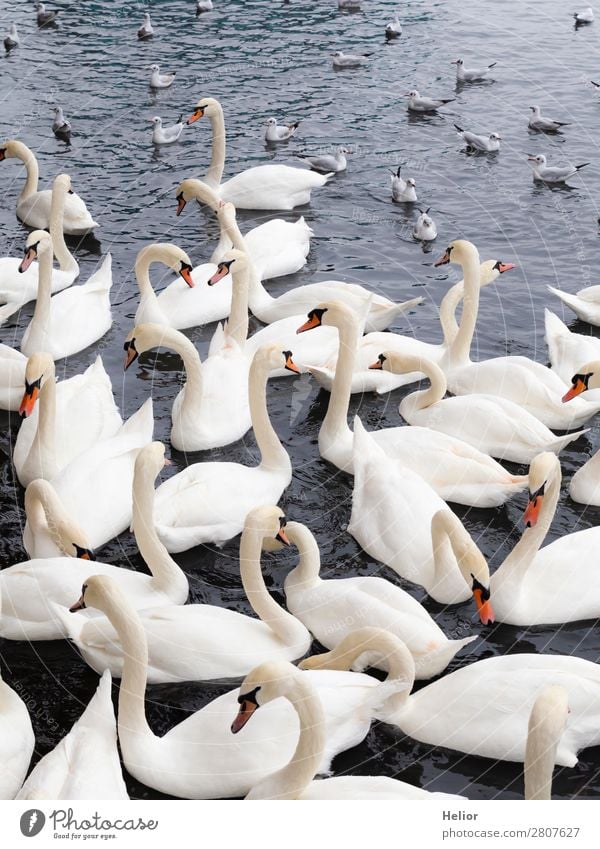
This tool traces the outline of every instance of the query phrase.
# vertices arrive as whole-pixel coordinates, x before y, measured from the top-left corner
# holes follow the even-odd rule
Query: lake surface
[[[124,418],[153,394],[156,438],[168,442],[171,405],[182,377],[180,360],[172,352],[147,353],[123,376],[122,347],[139,299],[132,265],[142,245],[171,240],[188,252],[195,265],[209,258],[217,232],[215,218],[191,203],[177,219],[174,189],[183,177],[203,177],[210,158],[210,128],[207,120],[186,128],[178,144],[154,150],[149,121],[156,114],[171,124],[204,96],[217,97],[224,107],[229,138],[225,176],[270,160],[295,164],[294,154],[347,144],[354,150],[347,171],[313,194],[313,203],[292,213],[238,213],[243,232],[270,217],[305,218],[316,234],[305,270],[268,285],[273,294],[314,279],[359,281],[397,301],[422,295],[425,303],[393,326],[433,342],[441,339],[436,305],[460,275],[457,266],[432,267],[452,238],[469,238],[482,255],[519,265],[483,292],[472,359],[511,353],[548,361],[543,336],[544,306],[548,306],[579,332],[591,332],[546,291],[547,283],[572,291],[598,282],[598,144],[600,102],[589,79],[599,79],[598,23],[575,30],[564,3],[409,2],[402,6],[404,34],[387,46],[382,31],[398,4],[365,0],[363,14],[338,13],[333,0],[215,0],[215,12],[195,18],[193,0],[121,4],[114,2],[52,3],[61,10],[59,29],[36,30],[33,3],[1,1],[0,23],[18,23],[22,46],[0,62],[2,102],[0,138],[19,137],[37,153],[43,187],[65,170],[101,227],[75,250],[84,282],[107,251],[113,253],[113,327],[100,343],[56,366],[61,378],[82,371],[100,351]],[[307,523],[320,542],[324,575],[379,574],[403,584],[399,578],[363,553],[345,530],[350,514],[351,480],[318,457],[317,436],[329,397],[307,378],[270,382],[269,407],[276,428],[291,456],[296,473],[281,503],[289,518]],[[381,774],[473,798],[521,798],[522,768],[421,745],[376,723],[363,744],[335,759],[334,773]],[[25,644],[0,640],[3,676],[30,700],[36,734],[36,760],[53,747],[82,712],[99,680],[67,642]],[[595,622],[531,629],[480,626],[472,604],[445,610],[425,597],[424,604],[449,636],[481,635],[449,668],[506,652],[544,652],[600,659],[600,632]],[[249,613],[239,579],[237,539],[219,550],[207,546],[175,557],[190,577],[191,601],[215,603]],[[22,546],[22,489],[14,484],[9,454],[20,421],[1,413],[0,474],[0,565],[27,559]],[[522,530],[525,495],[497,510],[456,509],[494,569],[514,546]],[[230,687],[224,683],[149,686],[146,706],[151,727],[159,734]],[[571,503],[566,489],[571,475],[600,445],[598,429],[593,423],[589,433],[562,452],[563,498],[548,540],[598,524],[600,511]],[[1,163],[0,255],[21,255],[28,230],[13,215],[24,173],[15,159]],[[440,234],[429,252],[409,236],[416,210],[390,202],[390,170],[400,163],[416,180],[420,207],[430,207]],[[554,797],[600,797],[599,749],[587,749],[575,768],[555,771]],[[534,186],[526,154],[544,152],[551,163],[593,163],[565,187]],[[397,425],[400,390],[385,398],[352,396],[351,408],[369,428]],[[185,456],[171,449],[170,475],[205,457],[248,462],[256,453],[252,434],[229,448]],[[501,153],[487,157],[466,155],[452,125],[503,136]],[[414,87],[428,95],[456,98],[440,115],[424,117],[407,114],[405,93]],[[281,121],[303,119],[295,139],[271,152],[263,145],[264,121],[273,114]],[[572,123],[561,136],[547,137],[527,131],[528,106],[537,103],[551,117]],[[266,582],[279,601],[284,578],[296,559],[294,550],[264,558]],[[102,549],[100,560],[144,568],[129,532]],[[452,60],[460,55],[470,67],[498,61],[489,81],[457,88]],[[372,53],[367,67],[334,73],[329,55],[337,49]],[[70,148],[51,135],[52,109],[59,103],[74,125]],[[150,63],[178,71],[174,87],[154,95],[148,87]],[[32,303],[0,331],[1,341],[16,346],[34,309]],[[149,5],[156,34],[152,42],[137,43],[136,32]],[[214,326],[189,332],[204,356]],[[127,778],[132,798],[158,798],[158,794]],[[418,599],[424,592],[405,584]]]

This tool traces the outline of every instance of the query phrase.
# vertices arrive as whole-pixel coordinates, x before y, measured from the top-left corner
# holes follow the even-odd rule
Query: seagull
[[[152,140],[155,145],[162,145],[174,143],[179,139],[184,127],[183,118],[183,113],[179,118],[177,123],[168,127],[163,127],[161,117],[155,117],[150,121],[154,126]]]
[[[346,170],[347,164],[346,155],[352,152],[347,147],[339,146],[334,154],[326,154],[319,156],[306,156],[302,155],[297,157],[308,163],[313,170],[323,173],[337,173]]]
[[[12,23],[8,34],[4,40],[4,46],[7,53],[16,47],[18,47],[20,43],[20,39],[17,30],[16,24]]]
[[[456,124],[453,124],[459,135],[466,142],[467,149],[488,152],[497,152],[500,148],[500,144],[501,136],[494,132],[488,136],[475,134],[469,131],[465,131]]]
[[[341,51],[337,51],[333,54],[333,58],[332,60],[334,68],[347,68],[358,67],[364,63],[364,59],[372,55],[371,53],[365,54],[345,54]]]
[[[531,106],[532,114],[529,119],[528,125],[530,129],[543,132],[555,132],[565,126],[569,126],[569,124],[564,122],[559,122],[543,117],[539,106]]]
[[[71,129],[71,124],[64,116],[62,108],[59,106],[54,109],[54,120],[52,125],[52,129],[55,136],[62,141],[66,142],[68,144],[70,143]]]
[[[470,82],[479,81],[485,79],[490,69],[497,65],[496,61],[486,67],[477,69],[475,68],[468,69],[464,67],[464,59],[460,58],[452,61],[451,64],[456,64],[457,81],[464,82]]]
[[[391,171],[391,184],[392,198],[394,202],[415,202],[418,200],[415,187],[416,183],[413,178],[409,178],[405,181],[401,176],[401,169],[402,165],[399,165],[396,172]]]
[[[583,168],[591,163],[585,163],[575,166],[551,167],[547,166],[547,161],[545,155],[540,154],[535,156],[530,154],[527,161],[534,162],[533,171],[534,180],[550,183],[561,183],[577,173]]]
[[[202,13],[214,10],[213,9],[213,4],[212,0],[197,0],[196,11],[196,17],[199,17]]]
[[[150,15],[147,11],[144,15],[144,21],[142,25],[137,32],[137,36],[139,40],[148,40],[153,38],[154,32],[150,19]]]
[[[442,106],[450,102],[453,102],[454,98],[448,99],[440,99],[436,100],[425,97],[421,97],[420,93],[416,90],[411,90],[407,95],[409,98],[408,108],[410,111],[421,112],[428,112],[435,111]]]
[[[426,211],[419,210],[420,214],[413,228],[413,237],[418,240],[423,241],[433,241],[437,236],[437,231],[435,223],[432,218],[428,215],[430,207]]]
[[[39,2],[37,6],[37,23],[39,27],[42,27],[56,22],[56,19],[59,13],[58,11],[52,11],[46,10],[44,3]]]
[[[277,120],[273,117],[269,117],[266,123],[265,140],[268,142],[276,142],[288,140],[294,135],[299,125],[300,120],[288,125],[278,125]]]
[[[401,36],[402,32],[402,27],[401,23],[397,14],[396,13],[396,18],[392,21],[387,24],[385,28],[385,36],[387,41],[395,39]]]
[[[592,7],[588,7],[583,10],[579,12],[574,13],[575,25],[588,24],[594,22],[594,15]]]
[[[167,88],[171,86],[175,80],[176,72],[165,74],[160,74],[160,66],[156,64],[152,64],[149,68],[152,72],[149,86],[155,89]]]

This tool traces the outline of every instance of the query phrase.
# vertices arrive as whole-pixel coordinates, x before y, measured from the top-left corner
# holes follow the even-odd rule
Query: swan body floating
[[[600,286],[592,286],[581,289],[575,295],[562,291],[548,285],[548,290],[557,297],[576,314],[578,318],[595,326],[600,326]]]
[[[177,123],[169,126],[163,126],[162,117],[156,116],[150,120],[153,125],[152,142],[156,145],[162,145],[171,144],[177,141],[181,135],[184,128],[183,117],[181,114]]]
[[[161,89],[170,87],[175,80],[176,72],[174,72],[163,74],[160,73],[160,66],[156,64],[149,65],[149,70],[151,70],[150,87],[156,89]]]
[[[187,123],[192,124],[206,115],[210,119],[212,130],[212,157],[205,181],[218,192],[219,196],[225,201],[231,201],[238,209],[255,209],[290,210],[297,206],[309,203],[312,189],[325,185],[331,175],[321,175],[308,170],[277,164],[258,166],[245,170],[223,183],[221,181],[224,168],[226,144],[225,126],[222,107],[218,101],[212,98],[202,98],[197,104]]]
[[[183,329],[204,324],[207,317],[212,320],[210,292],[206,284],[208,279],[202,280],[199,273],[194,274],[189,256],[177,246],[169,243],[155,243],[142,248],[137,255],[135,265],[135,273],[140,292],[140,301],[135,316],[135,324],[151,323]],[[149,277],[150,268],[155,263],[161,263],[179,276],[156,296]],[[225,305],[215,311],[219,314],[226,309]]]
[[[15,798],[22,800],[86,800],[103,799],[124,800],[129,799],[123,778],[117,746],[116,722],[111,696],[111,676],[107,670],[102,676],[97,689],[84,712],[54,749],[38,762]]]
[[[0,162],[8,158],[19,158],[24,165],[27,173],[26,183],[17,201],[17,217],[30,227],[37,229],[49,228],[51,212],[51,198],[52,192],[48,190],[38,191],[39,171],[38,164],[34,154],[25,144],[16,140],[9,140],[0,146]],[[76,193],[70,193],[66,198],[64,218],[64,232],[68,235],[84,235],[99,226],[92,218],[83,200]]]
[[[496,66],[496,61],[483,68],[466,68],[463,59],[459,58],[450,63],[456,65],[456,72],[457,82],[472,82],[484,80],[492,68]]]

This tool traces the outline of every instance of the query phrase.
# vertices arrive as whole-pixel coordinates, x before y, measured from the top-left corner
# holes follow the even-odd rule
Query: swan
[[[572,500],[579,503],[591,506],[600,506],[600,452],[597,451],[582,467],[580,467],[571,479],[569,486],[569,493]]]
[[[263,663],[249,674],[240,687],[239,710],[231,729],[234,734],[239,733],[256,714],[261,715],[258,709],[283,698],[291,704],[298,717],[300,730],[297,746],[287,765],[257,782],[246,796],[246,799],[296,800],[347,799],[367,800],[390,799],[412,800],[423,799],[465,799],[460,796],[423,790],[407,783],[384,776],[343,776],[314,781],[323,759],[327,741],[326,717],[318,693],[307,675],[298,671],[292,664],[281,663],[277,664]]]
[[[48,351],[55,360],[67,357],[88,347],[107,333],[112,323],[109,293],[112,285],[112,255],[107,254],[100,267],[85,284],[69,287],[51,298],[52,278],[52,237],[44,230],[34,230],[27,239],[25,256],[20,267],[24,272],[37,257],[39,261],[39,288],[33,316],[23,335],[20,351],[29,356],[40,351]]]
[[[414,473],[420,476],[444,499],[475,506],[498,506],[523,489],[526,483],[526,477],[511,475],[498,463],[482,452],[463,441],[427,428],[413,427],[393,427],[374,431],[370,435],[387,457],[396,459]],[[319,450],[322,457],[344,471],[352,473],[354,468],[353,439],[347,420],[355,352],[359,337],[360,327],[354,315],[343,303],[327,301],[309,313],[309,319],[298,331],[304,331],[323,324],[338,328],[340,353],[328,408],[319,432]]]
[[[15,798],[22,800],[98,800],[122,800],[129,799],[123,777],[118,753],[115,715],[111,697],[111,676],[107,670],[102,676],[97,689],[84,712],[57,746],[37,763]]]
[[[242,530],[247,513],[258,504],[277,503],[282,493],[289,485],[292,473],[291,462],[270,421],[266,403],[266,384],[271,372],[282,364],[293,370],[297,368],[291,359],[291,352],[282,350],[281,346],[273,344],[259,349],[252,360],[249,372],[249,402],[253,429],[261,459],[257,467],[228,462],[213,462],[195,463],[162,484],[157,491],[155,519],[159,536],[169,551],[180,552],[206,542],[213,542],[219,545],[232,538]]]
[[[65,173],[57,176],[53,184],[50,214],[50,226],[54,255],[60,267],[52,270],[52,293],[58,292],[72,284],[79,274],[79,265],[66,246],[63,233],[63,217],[65,200],[70,189],[70,178]],[[18,270],[23,258],[3,257],[0,262],[0,324],[5,321],[25,304],[37,298],[39,268],[38,263],[32,263],[23,274]]]
[[[579,369],[582,363],[600,359],[600,339],[592,336],[571,332],[558,316],[545,308],[545,334],[552,370],[566,383],[570,382],[572,377]]]
[[[246,518],[240,544],[240,572],[245,593],[257,618],[209,604],[151,607],[138,611],[148,642],[148,681],[152,683],[240,678],[261,660],[293,660],[306,654],[313,640],[305,626],[277,604],[268,592],[261,570],[261,547],[273,545],[276,538],[286,544],[285,523],[282,510],[275,507],[257,507]],[[100,674],[107,667],[115,677],[121,677],[123,670],[123,652],[118,633],[106,617],[89,620],[71,616],[66,608],[56,610],[70,638],[74,641],[87,663]]]
[[[557,297],[576,314],[578,318],[595,326],[600,326],[600,286],[592,286],[581,289],[574,295],[560,290],[548,285],[548,290]]]
[[[406,681],[406,688],[396,692],[390,701],[392,709],[384,721],[396,726],[405,734],[425,744],[498,760],[525,762],[529,720],[533,704],[549,685],[559,685],[567,691],[570,711],[566,728],[557,746],[556,761],[557,765],[572,767],[577,764],[577,752],[600,743],[600,667],[595,663],[572,656],[520,653],[483,659],[457,670],[411,693],[415,675],[413,658],[406,646],[389,632],[376,629],[359,629],[350,634],[337,648],[325,654],[314,656],[301,662],[304,669],[349,669],[367,651],[370,657],[375,652],[388,658],[391,678]]]
[[[147,786],[178,797],[206,799],[243,796],[262,778],[285,765],[290,759],[298,740],[299,729],[296,713],[284,699],[266,707],[242,738],[236,739],[231,733],[231,720],[239,706],[239,689],[227,692],[209,703],[160,736],[153,734],[146,720],[144,698],[147,680],[148,650],[145,632],[137,613],[119,587],[106,576],[91,576],[84,585],[82,602],[105,613],[118,634],[124,653],[123,673],[119,692],[118,733],[124,765],[132,776]],[[305,672],[316,688],[326,715],[327,743],[319,771],[327,771],[335,754],[361,742],[367,734],[372,719],[387,712],[400,683],[393,680],[383,684],[368,675],[353,673],[321,673]]]
[[[205,181],[218,192],[223,200],[232,202],[239,209],[290,210],[299,205],[310,203],[312,189],[325,185],[332,174],[321,175],[308,169],[301,169],[279,164],[266,165],[249,168],[223,183],[221,182],[225,162],[226,140],[225,124],[221,104],[213,98],[202,98],[197,104],[187,123],[192,124],[206,115],[211,122],[212,134],[212,157]]]
[[[20,352],[0,342],[0,410],[19,411],[23,395],[27,357]]]
[[[48,559],[54,557],[72,556],[82,559],[95,560],[95,555],[84,531],[71,520],[51,484],[47,480],[39,479],[31,482],[27,487],[24,501],[26,520],[23,538],[24,547],[30,559]]]
[[[17,202],[17,217],[29,226],[35,229],[41,229],[49,227],[51,218],[51,190],[38,191],[39,172],[37,160],[32,151],[22,142],[15,140],[8,140],[0,148],[0,162],[10,158],[18,158],[24,164],[27,174],[26,182]],[[92,218],[83,200],[76,193],[70,193],[65,202],[63,228],[65,235],[84,235],[99,226]]]
[[[475,246],[466,240],[457,240],[450,243],[446,252],[436,265],[454,262],[463,266],[465,293],[463,315],[459,332],[439,363],[446,375],[449,391],[456,396],[474,393],[490,394],[510,400],[520,405],[550,428],[561,430],[576,429],[600,410],[600,401],[594,403],[577,400],[567,408],[560,402],[564,387],[558,375],[542,365],[522,356],[499,357],[478,362],[470,361],[470,348],[477,318],[479,298],[479,255]]]
[[[160,543],[153,528],[152,517],[154,497],[153,480],[164,464],[164,447],[159,443],[152,443],[139,453],[136,463],[135,495],[132,525],[140,552],[151,571],[150,575],[109,564],[90,560],[90,552],[84,552],[81,558],[72,557],[77,542],[67,535],[78,527],[73,522],[60,528],[63,534],[60,545],[72,556],[37,559],[16,564],[0,571],[0,637],[12,640],[51,640],[64,638],[68,633],[56,610],[57,606],[67,607],[80,595],[82,585],[91,574],[110,575],[122,586],[132,604],[141,609],[163,605],[184,604],[188,595],[188,584],[186,576]]]
[[[15,442],[12,459],[17,476],[22,485],[26,486],[36,478],[53,479],[72,461],[102,440],[113,436],[123,424],[113,397],[111,381],[105,370],[100,355],[84,372],[57,384],[55,380],[55,364],[49,353],[38,353],[28,358],[23,382],[24,392],[19,412],[23,419]]]
[[[449,290],[440,303],[439,316],[443,334],[443,342],[435,344],[422,341],[414,337],[388,332],[372,332],[360,337],[357,349],[355,365],[352,377],[352,393],[362,393],[372,391],[382,394],[418,380],[421,376],[417,374],[403,375],[393,375],[389,372],[368,370],[372,363],[383,349],[424,356],[438,363],[459,330],[455,315],[457,308],[464,295],[464,281],[460,281]],[[513,264],[495,260],[488,260],[480,265],[480,289],[495,281],[500,275],[514,268]],[[335,368],[335,358],[324,368],[311,367],[311,373],[320,386],[331,392]]]
[[[310,242],[313,232],[302,217],[291,223],[280,218],[267,221],[249,231],[243,238],[237,226],[235,205],[221,201],[214,189],[197,179],[186,179],[180,183],[176,191],[176,196],[178,203],[177,215],[179,216],[188,202],[194,199],[210,206],[217,215],[220,225],[220,240],[211,257],[211,263],[217,263],[223,259],[226,252],[235,247],[247,253],[260,280],[276,278],[297,272],[305,266],[310,248]],[[230,231],[234,233],[238,241],[232,238]],[[208,276],[216,271],[213,266]]]
[[[28,770],[35,744],[35,738],[30,716],[27,708],[21,697],[2,678],[0,673],[0,759],[2,766],[0,773],[0,799],[5,800],[15,798],[22,785]]]
[[[456,604],[467,600],[472,592],[481,611],[482,603],[489,601],[489,572],[483,557],[460,521],[425,480],[398,461],[394,462],[365,430],[357,416],[354,422],[354,487],[352,497],[352,509],[348,530],[365,552],[393,569],[403,578],[423,587],[432,598],[441,604]],[[484,618],[489,609],[484,608]]]
[[[422,357],[398,354],[394,352],[386,351],[379,355],[377,362],[370,368],[379,368],[393,372],[423,372],[431,384],[429,389],[411,393],[400,402],[399,413],[410,425],[426,427],[461,439],[479,450],[496,458],[519,463],[530,463],[540,451],[551,451],[558,453],[568,444],[583,435],[586,431],[580,431],[557,437],[545,425],[519,405],[503,398],[485,394],[473,394],[444,398],[446,391],[446,377],[438,365]]]
[[[594,527],[562,536],[540,550],[555,513],[560,493],[561,479],[560,463],[553,453],[542,453],[535,458],[530,467],[529,478],[530,497],[524,518],[527,526],[520,540],[493,575],[491,581],[491,591],[497,620],[508,624],[526,626],[557,624],[600,617],[600,579],[597,568],[597,546],[600,542],[600,527]]]
[[[419,679],[431,678],[443,672],[456,653],[477,638],[472,636],[457,640],[449,640],[420,603],[402,589],[384,578],[369,576],[329,579],[320,578],[320,556],[318,544],[310,530],[302,523],[287,521],[285,531],[289,542],[298,548],[299,563],[287,576],[284,585],[287,609],[308,628],[317,640],[326,648],[333,649],[359,622],[361,626],[381,627],[395,634],[406,643],[414,658]],[[482,615],[486,622],[494,620],[491,605],[488,600]],[[456,534],[447,534],[450,545],[456,545]],[[436,521],[434,532],[447,533]]]

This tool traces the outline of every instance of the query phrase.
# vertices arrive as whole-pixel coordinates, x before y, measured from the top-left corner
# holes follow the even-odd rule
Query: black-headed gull
[[[51,11],[46,9],[45,4],[41,2],[37,4],[37,25],[40,27],[55,23],[58,15],[60,11]]]
[[[529,119],[528,125],[530,129],[543,132],[556,132],[562,127],[570,125],[565,122],[560,122],[549,119],[541,115],[541,109],[538,105],[529,107],[532,112],[532,114]]]
[[[71,128],[72,130],[71,123],[65,118],[62,107],[58,106],[54,109],[54,118],[52,128],[54,135],[59,139],[67,143],[70,143]]]
[[[197,0],[196,11],[196,17],[199,17],[202,13],[214,10],[213,9],[213,4],[212,0]]]
[[[392,40],[400,37],[402,33],[402,26],[400,21],[398,15],[396,15],[395,19],[388,23],[385,28],[385,36],[387,41]]]
[[[401,169],[402,165],[399,165],[396,172],[391,172],[391,186],[392,198],[394,202],[415,202],[418,200],[416,190],[416,182],[411,176],[405,180],[401,177]]]
[[[444,99],[433,99],[421,96],[418,90],[412,90],[405,95],[409,97],[408,109],[417,112],[429,112],[434,111],[450,102],[454,102],[454,98]]]
[[[266,122],[265,139],[268,142],[278,142],[290,139],[295,133],[299,125],[300,120],[288,125],[278,125],[277,120],[273,117],[269,117]]]
[[[528,161],[533,162],[533,179],[548,183],[561,183],[577,173],[583,168],[591,163],[585,163],[575,166],[570,165],[559,167],[551,167],[547,165],[546,155],[540,154],[538,155],[528,155]]]
[[[144,15],[144,20],[140,28],[138,29],[137,36],[139,40],[148,40],[153,38],[154,32],[151,22],[150,15],[147,11]]]
[[[167,127],[162,127],[162,119],[158,116],[151,119],[151,123],[154,125],[152,137],[152,140],[155,145],[161,145],[174,143],[178,140],[184,128],[183,115],[180,115],[177,123]]]
[[[485,79],[490,69],[492,69],[498,63],[494,62],[483,68],[465,68],[463,58],[455,59],[450,63],[456,65],[456,70],[457,80],[461,82],[471,82],[483,80]]]
[[[573,16],[574,17],[576,26],[582,24],[588,24],[594,22],[594,15],[592,7],[588,7],[579,12],[575,12]]]
[[[336,68],[350,68],[357,67],[363,64],[365,59],[372,55],[371,53],[365,54],[345,54],[341,51],[336,51],[333,55],[332,59],[333,67]]]
[[[8,35],[4,39],[4,46],[7,53],[9,53],[13,49],[20,45],[20,39],[17,30],[16,24],[12,23],[10,27]]]
[[[176,76],[176,72],[173,72],[165,74],[160,74],[160,66],[157,64],[153,64],[148,68],[151,70],[150,87],[156,89],[169,88],[173,83]]]
[[[480,135],[464,130],[454,123],[454,125],[459,135],[464,141],[469,149],[486,152],[497,152],[500,148],[501,136],[494,132],[488,136],[484,135]]]
[[[424,211],[419,210],[420,214],[413,228],[413,238],[422,241],[433,241],[437,236],[437,231],[435,223],[428,213],[430,208]]]
[[[346,155],[352,152],[347,148],[341,145],[334,154],[325,154],[318,156],[308,156],[300,155],[299,158],[309,164],[312,169],[322,173],[329,173],[331,172],[338,173],[345,170],[347,166]]]

